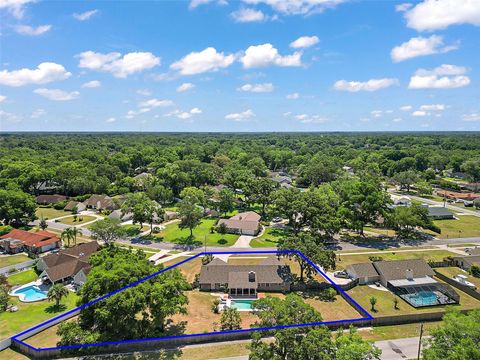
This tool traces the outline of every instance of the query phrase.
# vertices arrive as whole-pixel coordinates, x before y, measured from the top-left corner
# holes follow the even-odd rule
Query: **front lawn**
[[[432,234],[441,239],[455,238],[470,237],[480,237],[480,217],[472,215],[457,215],[458,220],[437,220],[433,222],[441,229],[441,234]]]
[[[31,282],[37,280],[38,276],[34,269],[30,269],[25,271],[24,271],[12,274],[13,275],[8,276],[8,281],[11,286],[14,286],[23,285]]]
[[[252,248],[263,247],[276,247],[280,238],[284,237],[289,234],[287,230],[271,227],[266,227],[263,234],[259,237],[255,238],[249,243]]]
[[[211,228],[215,226],[217,220],[209,219],[203,219],[200,224],[193,231],[193,242],[189,237],[190,233],[189,229],[181,229],[178,227],[179,221],[168,224],[165,228],[158,233],[154,235],[158,240],[178,244],[188,244],[195,243],[203,245],[206,239],[206,245],[211,246],[232,246],[240,236],[235,234],[228,234],[222,235],[216,232],[211,233]]]
[[[85,223],[90,222],[96,219],[96,217],[88,215],[77,215],[77,218],[75,222],[75,216],[71,216],[60,219],[58,221],[64,224],[78,226],[76,225],[81,225]]]
[[[0,256],[0,268],[1,268],[21,263],[29,260],[28,256],[24,254],[18,254],[16,255],[4,255]]]
[[[60,309],[56,309],[53,303],[45,300],[40,302],[28,303],[20,302],[17,297],[11,297],[10,302],[17,306],[20,309],[16,312],[6,312],[0,313],[0,340],[18,333],[40,323],[41,322],[54,317],[67,310],[74,308],[78,297],[75,293],[70,292],[67,298],[62,300]]]
[[[451,256],[455,256],[455,254],[449,251],[445,250],[424,250],[426,251],[396,252],[384,252],[377,254],[369,254],[347,255],[337,254],[337,258],[336,265],[337,270],[346,268],[346,266],[351,264],[360,263],[370,262],[369,257],[380,257],[384,260],[395,260],[418,259],[423,259],[426,261],[430,260],[435,261],[442,261],[446,257]]]
[[[71,215],[72,213],[68,211],[61,210],[57,210],[51,207],[38,207],[36,211],[36,215],[38,219],[44,218],[45,220],[57,218],[62,216]]]

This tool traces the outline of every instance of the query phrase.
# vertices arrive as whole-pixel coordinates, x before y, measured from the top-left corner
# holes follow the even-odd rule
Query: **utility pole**
[[[419,344],[418,349],[417,360],[420,360],[421,350],[422,344],[423,328],[424,324],[422,323],[421,322],[420,329]]]
[[[208,236],[204,235],[204,251],[206,254],[207,250],[207,246],[206,245],[207,241],[207,237]]]

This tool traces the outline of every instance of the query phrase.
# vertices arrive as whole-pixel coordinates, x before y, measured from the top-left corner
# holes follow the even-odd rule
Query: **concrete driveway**
[[[256,236],[242,235],[237,239],[237,241],[230,247],[233,248],[246,248],[250,249],[250,244],[251,240]]]

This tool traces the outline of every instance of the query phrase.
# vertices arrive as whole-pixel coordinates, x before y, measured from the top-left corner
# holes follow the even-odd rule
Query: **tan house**
[[[227,227],[227,232],[232,233],[243,235],[249,235],[253,236],[259,234],[261,227],[260,222],[261,216],[253,211],[250,211],[237,214],[228,219],[220,219],[218,222],[217,227],[223,224]]]
[[[88,208],[99,210],[116,210],[120,208],[118,204],[114,201],[114,199],[106,195],[100,195],[94,194],[89,198],[82,203]]]

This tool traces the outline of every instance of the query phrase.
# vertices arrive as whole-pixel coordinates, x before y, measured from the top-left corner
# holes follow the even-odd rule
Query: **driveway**
[[[251,249],[250,244],[251,240],[256,236],[242,235],[237,239],[237,241],[230,247],[233,248],[246,248]]]

